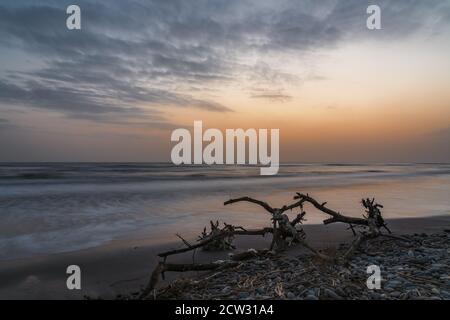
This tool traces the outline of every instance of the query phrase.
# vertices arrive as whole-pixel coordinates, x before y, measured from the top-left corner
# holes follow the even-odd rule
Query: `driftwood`
[[[149,296],[154,290],[158,282],[161,275],[164,279],[164,273],[168,271],[180,272],[195,271],[204,271],[221,270],[240,266],[238,262],[261,256],[269,256],[273,253],[268,250],[260,250],[251,249],[237,254],[230,254],[229,260],[219,260],[215,262],[203,264],[191,263],[193,264],[178,264],[166,263],[165,261],[161,261],[155,268],[152,273],[149,281],[139,298],[143,299]]]
[[[172,250],[164,252],[158,254],[158,256],[165,259],[170,255],[179,254],[205,247],[215,242],[219,241],[223,239],[229,239],[236,235],[259,235],[263,236],[268,233],[273,233],[273,228],[267,228],[251,230],[247,230],[241,227],[236,227],[231,225],[225,224],[225,227],[223,229],[217,228],[215,232],[211,234],[204,236],[200,236],[199,241],[195,244],[190,244],[183,248],[177,249]],[[230,248],[235,248],[231,244]],[[183,243],[187,244],[184,239]]]
[[[222,234],[220,233],[225,232],[229,235],[222,237],[218,237],[212,241],[209,242],[201,248],[204,250],[209,251],[227,250],[235,249],[232,243],[234,239],[234,230],[241,227],[235,227],[231,225],[224,223],[225,226],[221,229],[219,225],[219,221],[214,222],[210,220],[210,232],[207,232],[205,227],[198,239],[200,241],[211,238],[213,238],[217,235]]]
[[[222,261],[204,264],[169,264],[161,261],[153,271],[149,282],[146,287],[142,292],[139,298],[144,299],[150,295],[156,286],[158,282],[160,275],[164,276],[164,272],[171,271],[179,272],[196,271],[204,271],[217,270],[229,268],[238,266],[239,262],[226,260],[228,261]]]
[[[231,256],[229,261],[222,266],[233,266],[236,261],[252,258],[264,254],[273,250],[281,251],[293,243],[301,243],[316,255],[323,259],[329,259],[329,258],[307,244],[304,239],[305,235],[304,231],[296,226],[304,220],[305,213],[300,202],[280,208],[274,208],[262,201],[247,197],[227,200],[224,205],[242,201],[246,201],[258,204],[264,208],[271,214],[272,220],[272,227],[268,227],[260,229],[248,230],[240,226],[235,226],[225,223],[221,229],[218,221],[214,222],[210,221],[210,230],[208,233],[205,227],[194,245],[177,234],[185,246],[184,248],[176,249],[157,254],[163,259],[154,270],[150,280],[143,292],[140,298],[147,297],[153,291],[158,282],[159,276],[164,276],[164,272],[169,271],[178,271],[176,272],[215,270],[220,266],[214,263],[210,264],[170,264],[166,263],[167,257],[172,255],[179,254],[195,250],[201,248],[205,250],[221,250],[236,249],[232,243],[235,236],[250,235],[259,235],[264,236],[269,233],[273,235],[273,239],[269,250],[263,251],[250,250],[246,252]],[[284,212],[298,207],[301,207],[301,211],[291,222]]]
[[[270,250],[282,251],[293,242],[301,243],[316,254],[323,256],[304,242],[305,234],[302,228],[298,229],[295,227],[304,220],[305,212],[303,211],[302,202],[300,201],[291,205],[287,206],[286,205],[280,208],[273,208],[268,203],[248,197],[243,197],[235,199],[230,199],[223,204],[227,205],[243,201],[258,204],[271,214],[272,218],[272,234],[273,236]],[[302,210],[301,211],[294,220],[290,221],[288,216],[284,212],[298,207]]]
[[[325,220],[322,222],[326,225],[331,223],[340,222],[349,224],[354,234],[355,234],[353,226],[357,225],[358,226],[368,227],[377,229],[384,228],[390,233],[391,233],[386,224],[381,214],[380,208],[384,208],[381,204],[375,203],[375,199],[362,199],[362,204],[366,210],[367,215],[362,218],[351,217],[345,216],[338,212],[326,207],[327,202],[320,203],[313,198],[306,194],[297,193],[294,199],[298,199],[302,204],[307,202],[313,205],[317,209],[331,216],[331,218]]]
[[[153,271],[148,284],[139,298],[146,298],[154,291],[160,276],[164,277],[164,272],[171,271],[179,272],[216,270],[234,267],[238,266],[240,261],[257,257],[271,255],[284,250],[294,243],[298,243],[308,249],[316,256],[324,260],[345,263],[349,260],[365,241],[380,236],[386,236],[407,240],[392,235],[383,218],[380,210],[383,206],[375,202],[375,199],[362,199],[361,203],[365,209],[365,213],[361,218],[346,216],[326,206],[326,202],[320,203],[307,194],[297,193],[293,200],[298,200],[290,205],[285,205],[280,208],[275,208],[263,201],[248,197],[227,200],[224,205],[233,204],[239,202],[248,202],[256,204],[264,208],[271,216],[272,226],[260,229],[248,230],[240,226],[235,226],[224,223],[224,227],[220,227],[219,222],[210,222],[210,232],[205,228],[195,244],[189,242],[177,234],[186,247],[163,252],[157,255],[163,259]],[[347,224],[356,237],[346,252],[340,257],[333,259],[323,254],[308,244],[305,239],[306,235],[300,225],[303,221],[306,214],[303,207],[307,202],[320,211],[331,216],[323,221],[325,225],[338,222]],[[253,249],[237,254],[230,254],[229,260],[203,264],[178,264],[166,263],[167,256],[193,251],[200,248],[207,250],[227,250],[234,249],[233,240],[237,235],[259,235],[264,236],[272,233],[272,241],[269,249],[257,251]],[[290,220],[286,212],[299,207],[300,211],[294,219]],[[382,228],[388,231],[389,235],[382,234]],[[356,228],[360,228],[357,233]]]
[[[341,261],[345,263],[349,260],[356,250],[360,247],[362,243],[372,238],[375,238],[382,235],[381,228],[385,228],[389,233],[391,233],[384,220],[381,214],[380,208],[383,208],[383,206],[375,202],[374,197],[372,200],[368,199],[362,199],[362,204],[365,209],[367,214],[364,218],[367,222],[367,230],[360,233],[347,251],[342,258]]]
[[[363,243],[368,240],[382,235],[381,228],[386,229],[390,235],[391,232],[382,216],[380,208],[384,207],[380,204],[376,203],[374,198],[370,199],[369,198],[363,199],[361,202],[365,210],[366,215],[363,215],[363,218],[350,217],[346,216],[327,207],[326,206],[326,202],[320,203],[307,194],[296,193],[298,194],[293,198],[299,202],[312,204],[315,208],[331,216],[332,217],[322,221],[325,225],[338,222],[350,224],[348,225],[356,237],[349,248],[342,257],[338,257],[337,260],[346,263]],[[364,229],[357,234],[354,228],[356,225]]]

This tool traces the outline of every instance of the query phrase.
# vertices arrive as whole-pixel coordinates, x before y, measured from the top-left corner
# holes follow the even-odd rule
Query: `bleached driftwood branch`
[[[163,259],[153,271],[149,282],[139,298],[145,298],[155,289],[160,276],[164,276],[164,272],[171,271],[179,272],[215,270],[229,268],[238,266],[240,261],[271,253],[275,251],[281,251],[293,243],[299,243],[324,260],[334,261],[309,245],[305,240],[305,232],[298,226],[305,218],[304,204],[309,203],[317,209],[331,217],[323,221],[324,225],[339,222],[348,224],[355,236],[354,240],[346,252],[340,257],[333,260],[339,263],[346,263],[366,240],[380,236],[387,236],[398,239],[408,241],[400,237],[392,235],[383,218],[380,210],[383,206],[375,202],[375,199],[363,198],[361,202],[366,211],[362,218],[346,216],[326,206],[326,202],[321,203],[307,194],[297,193],[294,199],[298,201],[290,205],[285,205],[280,208],[275,208],[263,201],[248,197],[242,197],[225,201],[224,205],[240,202],[248,202],[256,204],[265,209],[271,216],[272,226],[259,229],[248,230],[240,226],[235,226],[224,223],[224,227],[220,227],[218,221],[210,223],[210,231],[207,233],[206,226],[196,243],[190,243],[178,234],[185,247],[164,252],[157,255]],[[247,251],[230,256],[230,260],[203,264],[180,264],[166,263],[167,256],[179,254],[195,250],[199,248],[207,249],[234,249],[232,242],[236,235],[260,235],[264,236],[268,233],[272,234],[272,241],[269,249],[259,251],[251,249]],[[300,211],[294,219],[290,220],[285,212],[299,207]],[[390,234],[382,234],[381,228],[386,229]],[[357,234],[355,227],[362,228]]]
[[[249,202],[257,204],[261,206],[272,215],[272,221],[273,225],[272,230],[273,237],[270,250],[283,250],[294,242],[299,243],[308,249],[316,255],[323,259],[329,259],[329,257],[321,253],[309,245],[305,240],[305,234],[302,228],[298,229],[295,227],[302,222],[306,213],[303,209],[303,199],[290,205],[285,205],[280,208],[275,208],[271,206],[266,202],[249,197],[240,197],[242,198],[231,199],[225,202],[224,205],[232,204],[238,202]],[[299,207],[301,211],[291,222],[285,212],[290,210]]]
[[[349,224],[351,230],[356,237],[350,247],[339,260],[346,262],[349,260],[354,253],[366,240],[377,237],[382,235],[381,228],[386,229],[390,234],[391,232],[382,216],[380,208],[384,207],[380,204],[376,203],[374,198],[370,199],[369,198],[363,199],[361,202],[365,210],[366,215],[363,215],[363,218],[350,217],[346,216],[327,207],[326,206],[326,202],[320,203],[307,194],[296,193],[298,194],[293,198],[299,202],[312,204],[315,208],[331,216],[332,217],[323,221],[324,224],[328,224],[338,222],[346,223]],[[354,230],[354,226],[359,226],[364,229],[358,233]]]

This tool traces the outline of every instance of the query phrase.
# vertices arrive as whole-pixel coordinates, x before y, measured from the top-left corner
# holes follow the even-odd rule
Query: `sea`
[[[126,239],[145,239],[147,243],[160,243],[177,240],[176,233],[193,240],[211,220],[252,228],[267,226],[270,222],[270,216],[262,207],[249,203],[240,203],[224,206],[226,199],[248,196],[268,202],[273,208],[292,203],[296,192],[306,193],[335,210],[350,216],[361,216],[364,212],[360,202],[362,198],[373,197],[384,206],[383,215],[387,218],[425,217],[450,215],[450,164],[342,164],[338,163],[314,164],[289,163],[281,165],[278,175],[261,177],[259,167],[222,165],[212,166],[195,165],[177,166],[167,163],[0,163],[0,260],[19,259],[91,248]],[[314,224],[322,223],[326,216],[313,208],[306,206],[307,216],[305,223]],[[298,212],[294,211],[288,214],[295,216]]]

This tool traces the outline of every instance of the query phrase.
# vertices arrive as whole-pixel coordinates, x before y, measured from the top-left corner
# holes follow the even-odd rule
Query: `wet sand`
[[[138,291],[148,280],[151,271],[157,262],[157,253],[181,246],[174,235],[174,242],[155,245],[149,244],[155,242],[151,238],[121,241],[113,241],[105,245],[90,249],[66,253],[55,254],[24,259],[0,261],[0,299],[81,299],[86,295],[94,298],[99,297],[106,299],[114,298],[118,294]],[[326,225],[305,225],[304,229],[310,244],[318,248],[327,248],[334,247],[341,243],[351,241],[352,234],[344,224]],[[428,233],[438,232],[450,228],[450,216],[440,216],[436,217],[397,219],[388,219],[388,224],[391,230],[397,234]],[[239,249],[256,248],[264,248],[270,244],[270,237],[243,236],[236,239],[235,243]],[[79,265],[82,273],[81,290],[68,290],[66,286],[66,267],[72,264]],[[196,262],[209,261],[225,258],[229,252],[208,253],[199,251],[195,256]],[[188,263],[192,261],[192,252],[183,255],[175,256],[169,258],[171,262],[183,262]],[[179,274],[167,274],[167,282],[180,275]],[[300,248],[292,248],[285,254],[294,254]]]

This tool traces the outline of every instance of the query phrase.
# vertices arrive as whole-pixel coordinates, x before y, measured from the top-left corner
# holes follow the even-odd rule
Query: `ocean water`
[[[240,203],[224,207],[223,202],[231,198],[247,195],[266,201],[275,207],[291,203],[296,191],[308,193],[320,201],[327,201],[329,207],[348,215],[357,216],[363,213],[360,201],[362,197],[374,197],[385,206],[383,214],[388,218],[399,218],[450,215],[450,164],[363,164],[355,165],[333,164],[284,164],[276,176],[259,176],[259,167],[243,166],[176,166],[165,163],[1,163],[0,168],[0,259],[10,259],[77,250],[93,247],[115,240],[134,238],[143,238],[156,242],[175,240],[175,232],[193,238],[211,220],[219,220],[249,228],[267,225],[270,217],[263,209],[252,204]],[[320,223],[326,217],[321,213],[307,206],[307,223]]]

